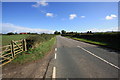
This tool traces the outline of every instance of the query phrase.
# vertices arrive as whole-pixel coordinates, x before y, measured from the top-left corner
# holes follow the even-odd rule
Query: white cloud
[[[106,16],[105,19],[107,20],[111,20],[117,17],[116,15],[112,14],[110,16]]]
[[[114,31],[118,31],[118,27],[109,27],[111,28],[101,29],[95,28],[87,30],[88,31],[97,32],[101,32]]]
[[[115,15],[111,15],[111,17],[116,18],[114,17],[118,17]]]
[[[52,14],[54,13],[46,13],[46,16],[51,17],[55,16]]]
[[[75,14],[70,14],[69,17],[70,21],[71,20],[77,17],[77,15]]]
[[[81,18],[85,18],[85,16],[80,16]]]
[[[20,33],[21,32],[25,32],[38,33],[53,33],[53,31],[51,30],[43,29],[35,28],[31,28],[19,26],[13,25],[15,24],[7,23],[3,23],[2,26],[2,32],[4,33],[11,32],[15,32]]]
[[[41,0],[43,1],[35,2],[37,3],[31,6],[35,7],[39,7],[40,5],[43,6],[47,6],[49,4],[45,1],[47,0]]]

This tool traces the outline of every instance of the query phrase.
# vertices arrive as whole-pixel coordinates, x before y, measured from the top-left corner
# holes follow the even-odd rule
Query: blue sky
[[[43,2],[5,2],[2,3],[2,13],[3,33],[14,31],[12,32],[39,32],[37,33],[46,32],[51,33],[56,30],[60,31],[63,29],[67,31],[74,31],[81,32],[85,32],[89,30],[96,31],[106,31],[117,30],[118,24],[118,3],[116,2],[47,2],[43,1]]]

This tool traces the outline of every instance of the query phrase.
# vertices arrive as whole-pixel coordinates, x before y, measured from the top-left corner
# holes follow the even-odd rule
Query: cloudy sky
[[[41,2],[3,2],[2,7],[2,29],[3,33],[12,32],[33,32],[44,33],[42,32],[48,33],[52,33],[56,30],[60,31],[63,29],[67,31],[74,31],[81,32],[85,32],[89,30],[96,32],[107,31],[116,31],[118,26],[118,3],[116,2],[47,2],[44,0]]]

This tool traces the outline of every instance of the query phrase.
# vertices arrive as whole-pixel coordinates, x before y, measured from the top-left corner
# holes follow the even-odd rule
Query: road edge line
[[[98,56],[91,52],[80,46],[76,46],[87,52],[95,57],[108,64],[118,69],[120,69],[120,68],[112,63],[111,63],[104,59]]]

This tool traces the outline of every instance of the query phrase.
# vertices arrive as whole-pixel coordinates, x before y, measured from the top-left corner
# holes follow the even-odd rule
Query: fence
[[[18,54],[24,51],[27,51],[26,42],[26,40],[24,39],[16,41],[14,41],[12,40],[10,45],[3,46],[2,48],[2,52],[0,52],[1,56],[0,54],[0,64],[1,62],[0,66],[2,66],[12,61],[16,56]]]

